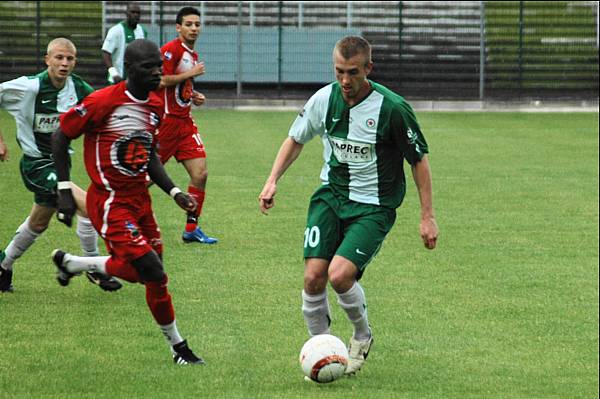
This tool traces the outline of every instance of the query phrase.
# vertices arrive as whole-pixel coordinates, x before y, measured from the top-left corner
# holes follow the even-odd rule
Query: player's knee
[[[132,261],[132,264],[136,269],[142,282],[162,282],[166,278],[166,274],[164,272],[162,263],[157,253],[153,251],[151,251],[139,258]]]
[[[197,172],[193,174],[190,178],[193,187],[204,188],[206,185],[208,174],[206,170],[202,170],[204,171]]]
[[[351,273],[347,270],[340,268],[331,268],[329,271],[329,280],[332,286],[336,292],[341,293],[345,292],[351,288],[355,281],[355,274]]]
[[[317,293],[322,292],[326,288],[327,280],[327,276],[316,273],[312,271],[306,271],[304,277],[304,290],[311,295]]]
[[[47,229],[49,225],[49,221],[44,220],[40,220],[34,221],[30,220],[28,224],[29,229],[38,235],[43,233]]]

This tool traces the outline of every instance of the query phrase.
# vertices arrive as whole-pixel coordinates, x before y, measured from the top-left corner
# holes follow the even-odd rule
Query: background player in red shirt
[[[158,137],[158,153],[163,164],[173,156],[183,164],[190,178],[188,192],[196,201],[198,205],[194,211],[187,213],[187,222],[182,237],[184,242],[197,242],[207,244],[216,244],[217,239],[207,236],[198,226],[198,219],[201,213],[205,197],[205,190],[208,173],[207,169],[205,148],[197,128],[190,114],[191,104],[198,106],[204,103],[206,97],[193,89],[193,77],[205,74],[204,62],[198,62],[198,55],[194,50],[194,45],[200,33],[200,12],[194,7],[183,7],[176,16],[176,29],[179,34],[177,38],[166,44],[160,49],[163,55],[163,74],[160,93],[164,100],[165,106],[165,115],[160,127]]]
[[[128,76],[127,80],[98,91],[87,97],[84,101],[61,116],[60,127],[53,135],[52,147],[59,182],[58,217],[62,222],[69,222],[75,210],[68,169],[68,147],[71,140],[85,133],[84,152],[85,165],[91,181],[86,203],[94,227],[105,241],[110,256],[78,257],[59,250],[54,251],[52,257],[57,269],[57,281],[65,287],[78,272],[91,270],[145,285],[147,303],[154,318],[170,345],[175,364],[205,364],[189,348],[177,329],[172,301],[167,286],[168,278],[163,269],[160,233],[152,212],[151,201],[146,182],[148,176],[163,190],[172,196],[179,207],[189,212],[196,208],[195,200],[176,187],[166,173],[154,149],[153,137],[162,117],[163,107],[161,99],[153,92],[160,84],[162,60],[158,47],[148,40],[139,39],[132,42],[125,51],[125,66]]]

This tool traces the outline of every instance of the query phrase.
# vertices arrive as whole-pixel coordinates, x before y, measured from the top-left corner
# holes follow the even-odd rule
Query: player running
[[[321,178],[323,185],[318,188],[310,200],[304,240],[305,271],[302,310],[310,335],[329,333],[331,319],[326,287],[329,281],[354,330],[349,342],[349,361],[346,373],[351,375],[362,368],[373,342],[372,332],[368,321],[365,292],[358,282],[394,224],[397,210],[404,197],[406,187],[403,165],[404,159],[411,165],[413,177],[419,192],[421,207],[420,233],[426,248],[433,249],[437,242],[438,230],[433,211],[430,167],[427,159],[428,148],[412,110],[401,96],[366,78],[372,69],[370,44],[361,37],[350,36],[338,41],[333,52],[334,69],[337,81],[322,88],[310,98],[290,129],[288,138],[284,141],[274,162],[271,173],[259,196],[260,208],[263,213],[273,207],[278,180],[299,155],[305,143],[320,135],[325,148]]]
[[[92,87],[78,76],[72,73],[76,63],[76,49],[74,44],[66,38],[56,38],[48,44],[45,59],[47,66],[46,70],[34,76],[25,76],[0,84],[0,107],[4,108],[16,119],[17,139],[23,154],[20,164],[21,177],[27,189],[34,193],[34,203],[28,217],[19,227],[7,247],[0,251],[0,292],[12,292],[13,263],[28,250],[35,241],[48,227],[57,205],[57,181],[55,167],[51,154],[51,135],[57,128],[59,121],[59,115],[75,105],[93,91]],[[85,191],[73,184],[72,188],[77,207],[77,230],[84,256],[98,256],[97,235],[87,216],[85,208]],[[117,291],[122,286],[120,282],[97,273],[86,273],[89,281],[100,286],[104,291]],[[0,156],[3,160],[8,157],[8,151],[0,133],[0,152],[7,155]]]
[[[217,244],[217,239],[206,235],[198,225],[198,220],[201,214],[205,198],[205,192],[208,173],[207,169],[205,148],[197,128],[191,116],[191,105],[201,106],[204,102],[206,97],[193,89],[193,77],[205,74],[204,62],[198,62],[198,55],[194,50],[194,45],[200,33],[200,14],[198,10],[192,7],[183,7],[176,16],[176,29],[179,37],[164,45],[161,49],[163,56],[163,76],[161,84],[161,92],[165,105],[165,116],[159,130],[158,138],[158,153],[163,164],[174,156],[177,161],[182,163],[190,178],[188,193],[198,202],[198,207],[193,211],[187,213],[187,218],[182,240],[187,243],[196,242],[206,244]]]
[[[70,140],[85,134],[84,149],[85,166],[92,181],[88,191],[87,208],[94,227],[104,239],[110,255],[87,258],[75,256],[59,250],[54,251],[52,257],[57,269],[57,282],[66,287],[77,272],[94,271],[145,285],[147,304],[156,322],[169,343],[175,364],[204,364],[203,360],[193,353],[177,329],[173,305],[167,286],[168,278],[163,268],[162,257],[163,248],[159,230],[152,211],[150,195],[146,183],[148,177],[175,200],[178,206],[187,211],[193,211],[197,205],[194,200],[175,186],[165,171],[155,151],[153,137],[164,113],[161,99],[153,92],[160,84],[162,59],[158,48],[151,40],[139,39],[132,42],[125,51],[125,66],[128,76],[127,80],[93,93],[80,104],[61,116],[60,127],[53,135],[53,150],[59,182],[59,217],[67,222],[75,210],[68,166],[68,149]]]

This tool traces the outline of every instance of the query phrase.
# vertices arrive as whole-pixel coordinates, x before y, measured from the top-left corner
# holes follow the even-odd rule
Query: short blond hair
[[[77,53],[76,48],[73,42],[69,39],[60,37],[61,38],[56,38],[52,40],[48,43],[47,50],[47,55],[50,55],[53,50],[57,47],[62,47],[67,49],[75,54]]]
[[[359,54],[364,55],[365,59],[365,65],[371,64],[371,46],[369,42],[362,37],[358,36],[348,36],[339,40],[336,44],[333,52],[335,57],[336,50],[344,59],[349,59]]]

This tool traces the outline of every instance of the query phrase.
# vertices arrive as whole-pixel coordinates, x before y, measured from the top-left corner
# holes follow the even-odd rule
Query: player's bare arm
[[[276,193],[276,186],[279,179],[297,158],[303,149],[303,144],[298,143],[289,137],[283,142],[283,143],[276,157],[270,174],[258,198],[260,209],[263,214],[268,215],[267,211],[275,205],[274,201],[274,197]]]
[[[115,84],[122,80],[122,78],[118,73],[117,69],[113,66],[112,58],[112,54],[107,52],[108,51],[102,51],[102,55],[103,61],[111,76]]]
[[[161,189],[172,197],[180,208],[186,211],[192,211],[196,209],[197,204],[194,198],[183,192],[177,187],[175,185],[167,174],[155,151],[151,151],[150,160],[148,166],[148,173],[152,181],[158,185]]]
[[[0,134],[0,161],[8,161],[9,159],[9,155],[8,148],[1,133]]]
[[[432,203],[432,192],[431,173],[427,156],[424,156],[421,161],[412,166],[412,172],[414,180],[418,190],[421,207],[421,211],[420,234],[426,248],[431,249],[435,248],[439,232],[434,213]]]
[[[205,66],[204,62],[200,62],[195,65],[189,70],[175,75],[163,75],[161,81],[160,87],[171,87],[176,85],[188,79],[196,77],[201,75],[205,73]]]

